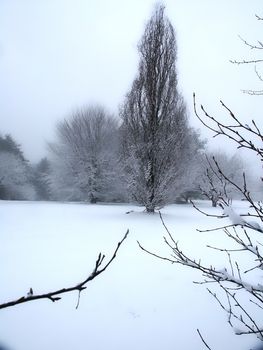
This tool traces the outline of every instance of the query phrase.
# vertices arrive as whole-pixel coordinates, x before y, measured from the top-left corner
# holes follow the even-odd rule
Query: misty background
[[[147,20],[151,14],[155,2],[151,0],[139,1],[89,1],[79,0],[75,1],[53,0],[43,2],[30,0],[19,1],[0,0],[0,88],[1,100],[0,107],[1,133],[12,135],[21,146],[27,159],[34,162],[47,154],[46,142],[54,139],[56,123],[70,115],[77,108],[96,103],[100,103],[113,113],[117,114],[119,105],[130,87],[138,66],[137,44],[143,32]],[[196,93],[198,103],[204,104],[210,112],[221,118],[226,118],[226,114],[220,107],[220,98],[243,120],[256,119],[261,127],[259,97],[242,94],[241,89],[258,89],[260,84],[252,66],[239,66],[229,63],[230,58],[239,60],[255,58],[256,53],[245,45],[237,35],[253,43],[260,39],[259,35],[262,24],[256,19],[255,14],[261,15],[261,2],[257,0],[248,2],[236,0],[216,2],[208,0],[195,1],[191,0],[168,0],[163,2],[166,7],[166,13],[175,28],[177,36],[179,85],[188,107],[191,125],[201,128],[201,133],[206,137],[210,137],[208,131],[203,129],[193,114],[192,92]],[[210,141],[210,146],[214,148],[220,147],[220,141]]]

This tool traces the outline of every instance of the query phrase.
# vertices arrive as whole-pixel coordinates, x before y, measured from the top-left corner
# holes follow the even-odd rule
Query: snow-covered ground
[[[195,285],[192,281],[200,281],[203,277],[197,271],[159,260],[145,253],[138,247],[137,240],[149,250],[165,255],[170,255],[169,251],[163,242],[165,231],[157,214],[151,215],[144,213],[142,208],[131,205],[94,205],[73,203],[17,202],[0,201],[0,303],[26,295],[31,286],[35,293],[47,292],[59,288],[73,285],[83,280],[92,270],[99,251],[109,256],[128,228],[130,232],[117,257],[107,271],[91,282],[81,296],[79,308],[75,309],[78,297],[77,292],[62,296],[62,300],[55,303],[47,300],[34,301],[6,309],[0,310],[0,346],[4,345],[11,350],[109,350],[175,350],[184,349],[189,350],[206,349],[196,332],[197,327],[213,350],[222,349],[247,350],[257,343],[255,339],[244,336],[236,336],[228,325],[226,316],[212,297],[206,290],[207,285]],[[207,218],[188,205],[171,205],[162,210],[164,221],[184,250],[193,257],[202,257],[202,262],[215,264],[222,267],[228,262],[225,255],[205,247],[208,244],[221,247],[226,245],[227,239],[222,231],[199,233],[195,228],[204,229],[224,224],[222,220]],[[217,213],[220,209],[210,208],[210,203],[204,202],[199,205],[206,210]],[[239,201],[238,206],[245,205]]]

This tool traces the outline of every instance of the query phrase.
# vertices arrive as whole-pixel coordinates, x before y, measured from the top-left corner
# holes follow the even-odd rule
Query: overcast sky
[[[0,134],[10,133],[21,145],[26,157],[33,161],[37,161],[46,154],[46,141],[54,140],[56,123],[69,115],[75,109],[82,106],[97,103],[104,105],[109,111],[117,113],[118,107],[129,88],[136,73],[138,61],[137,44],[143,33],[144,27],[152,12],[155,1],[147,0],[0,0]],[[263,126],[263,120],[261,116],[261,98],[242,94],[241,89],[261,89],[260,83],[255,75],[253,66],[238,66],[228,63],[230,59],[260,58],[260,52],[251,50],[243,44],[238,35],[249,41],[263,40],[259,35],[262,31],[263,23],[255,18],[255,14],[263,15],[262,0],[165,0],[166,12],[177,32],[179,85],[187,102],[191,124],[202,128],[193,115],[192,94],[195,90],[199,102],[203,104],[216,116],[224,119],[226,114],[220,109],[219,100],[224,100],[241,118],[248,121],[254,118]],[[209,135],[201,129],[204,135]]]

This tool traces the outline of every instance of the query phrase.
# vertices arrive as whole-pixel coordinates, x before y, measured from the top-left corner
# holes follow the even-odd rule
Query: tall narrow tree
[[[146,207],[147,212],[152,212],[158,207],[170,202],[180,187],[180,181],[195,150],[201,146],[196,132],[188,126],[185,104],[177,88],[177,74],[176,67],[177,49],[174,29],[164,13],[164,6],[158,5],[148,23],[138,47],[140,57],[138,74],[134,81],[121,109],[121,115],[123,120],[122,131],[122,140],[124,167],[130,192],[134,200]]]

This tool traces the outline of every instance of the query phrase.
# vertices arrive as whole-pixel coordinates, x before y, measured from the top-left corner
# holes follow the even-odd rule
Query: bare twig
[[[66,288],[64,288],[54,291],[43,294],[31,294],[27,296],[23,296],[16,300],[10,301],[6,303],[0,304],[0,309],[1,309],[28,302],[41,299],[47,299],[55,302],[61,299],[60,295],[74,291],[76,291],[79,293],[78,300],[76,308],[78,308],[80,299],[80,294],[83,290],[87,288],[86,284],[90,282],[106,270],[115,258],[120,247],[128,235],[129,231],[128,229],[127,231],[122,239],[118,244],[112,256],[106,264],[102,266],[105,256],[100,253],[96,261],[95,266],[91,274],[84,280],[76,285]]]
[[[222,215],[211,214],[201,210],[200,208],[196,206],[194,202],[191,200],[190,202],[195,209],[202,214],[209,217],[219,218],[217,219],[227,218],[227,215],[221,214]]]
[[[201,339],[203,343],[206,347],[207,349],[211,350],[211,349],[205,341],[199,329],[197,329],[198,334]]]

